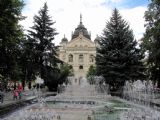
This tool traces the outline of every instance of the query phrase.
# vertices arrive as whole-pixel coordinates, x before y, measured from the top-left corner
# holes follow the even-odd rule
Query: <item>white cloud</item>
[[[109,1],[104,0],[28,0],[28,4],[27,2],[23,13],[23,15],[28,17],[23,21],[21,23],[25,29],[27,29],[33,25],[33,17],[36,13],[37,16],[39,10],[43,5],[46,1],[49,9],[49,15],[52,16],[53,21],[56,21],[55,25],[53,26],[58,30],[56,31],[60,33],[55,37],[55,44],[59,44],[64,35],[70,40],[71,38],[71,32],[76,28],[79,23],[80,19],[79,17],[81,12],[82,13],[83,19],[83,23],[88,30],[89,31],[91,31],[92,40],[94,40],[97,34],[100,35],[106,24],[107,20],[111,17],[111,13],[112,11],[111,7],[106,4],[107,2],[118,3],[122,2],[124,0],[107,0]],[[144,12],[146,8],[144,7],[136,7],[138,8],[128,9],[122,9],[121,8],[120,13],[126,21],[127,20],[130,24],[130,25],[134,32],[136,38],[138,39],[143,36],[142,35],[144,31],[144,20],[143,18]]]
[[[110,0],[110,2],[115,3],[119,3],[123,1],[124,0]]]
[[[138,40],[142,37],[144,32],[145,32],[144,23],[145,25],[144,18],[144,12],[146,11],[146,7],[136,7],[132,9],[123,9],[120,11],[123,17],[130,25],[130,27],[133,31],[136,39]]]

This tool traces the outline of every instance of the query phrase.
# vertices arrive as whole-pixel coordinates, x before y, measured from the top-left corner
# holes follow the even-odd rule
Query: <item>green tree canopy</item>
[[[23,32],[22,27],[18,24],[20,20],[21,20],[24,18],[21,14],[21,13],[23,6],[24,5],[22,0],[0,0],[0,74],[6,78],[9,77],[13,79],[18,79],[20,72],[19,65],[18,65],[20,49],[21,48],[20,43],[23,37]]]
[[[28,61],[27,63],[30,64],[30,65],[32,69],[28,68],[27,69],[27,74],[30,75],[32,74],[34,76],[35,74],[39,74],[41,78],[43,78],[44,79],[46,84],[48,85],[53,81],[57,81],[59,77],[59,74],[56,74],[60,71],[57,64],[62,62],[58,59],[57,54],[58,47],[54,45],[53,41],[56,35],[58,34],[53,26],[56,23],[54,22],[53,22],[51,18],[48,14],[48,8],[47,3],[44,3],[44,6],[39,10],[38,15],[35,15],[34,18],[34,24],[28,32],[27,41],[25,44],[26,48],[25,52],[24,52],[26,56]],[[56,87],[58,83],[59,82],[52,82],[56,84],[52,87]]]
[[[158,0],[151,0],[151,2],[148,6],[148,10],[145,13],[146,28],[146,32],[145,32],[142,45],[145,50],[148,54],[149,55],[148,60],[148,66],[150,74],[150,79],[157,81],[160,88],[160,1]]]
[[[143,72],[144,72],[144,68],[142,63],[141,60],[143,57],[140,51],[141,50],[136,47],[137,46],[137,42],[134,38],[132,30],[129,27],[128,23],[123,19],[122,18],[117,9],[114,9],[113,12],[112,16],[109,21],[108,21],[101,37],[100,36],[99,46],[97,49],[96,59],[97,71],[98,75],[102,75],[105,79],[107,84],[108,83],[111,87],[113,89],[118,89],[123,86],[126,80],[134,80],[139,79],[144,77]]]
[[[44,73],[43,75],[45,68],[45,66],[50,66],[52,68],[57,67],[57,63],[59,60],[57,59],[57,55],[56,50],[57,52],[57,47],[55,46],[53,42],[55,35],[57,35],[56,29],[54,28],[53,27],[53,26],[55,22],[52,22],[51,18],[48,14],[48,8],[46,2],[43,7],[43,8],[40,9],[38,15],[35,15],[34,18],[34,24],[31,28],[31,30],[28,30],[29,34],[28,35],[28,41],[32,43],[33,49],[35,51],[31,51],[34,53],[34,58],[37,65],[38,71],[40,73],[41,77],[45,77]]]
[[[89,67],[89,69],[87,73],[87,77],[88,81],[90,84],[94,84],[95,83],[94,78],[96,75],[96,66],[92,65]]]

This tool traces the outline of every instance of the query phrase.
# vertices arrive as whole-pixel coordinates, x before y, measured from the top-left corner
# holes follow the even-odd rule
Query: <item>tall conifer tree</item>
[[[21,13],[23,6],[23,1],[21,0],[0,0],[0,74],[4,76],[5,77],[9,77],[13,80],[18,79],[18,78],[20,71],[18,63],[19,59],[20,47],[20,43],[23,37],[23,31],[20,25],[18,24],[20,20],[21,20],[24,18],[21,14]]]
[[[48,8],[46,2],[41,10],[40,8],[38,15],[35,15],[34,18],[34,24],[31,28],[31,30],[28,30],[29,34],[28,35],[28,42],[31,42],[33,47],[34,59],[34,65],[37,66],[37,70],[42,78],[46,79],[47,75],[46,74],[47,68],[54,69],[57,67],[57,62],[59,61],[57,58],[57,53],[56,55],[57,48],[54,44],[53,42],[55,35],[57,35],[56,29],[54,28],[53,27],[53,26],[55,22],[52,21],[50,16],[48,14]]]
[[[100,37],[99,46],[97,49],[96,60],[97,70],[98,74],[103,76],[112,89],[112,90],[116,90],[123,86],[126,80],[134,80],[139,79],[144,77],[143,72],[144,68],[142,63],[141,60],[143,57],[140,51],[140,49],[136,48],[137,44],[137,43],[134,38],[132,30],[129,27],[128,23],[123,19],[122,18],[117,9],[114,9],[113,12],[112,16],[109,21],[108,21],[104,30],[103,31],[103,35]]]

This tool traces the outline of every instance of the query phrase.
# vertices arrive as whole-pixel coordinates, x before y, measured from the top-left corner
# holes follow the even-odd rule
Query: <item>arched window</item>
[[[79,62],[83,62],[84,57],[83,56],[81,53],[79,56]]]
[[[68,60],[69,62],[73,62],[73,56],[74,55],[70,54]]]
[[[92,55],[90,55],[90,59],[89,59],[92,64],[94,61],[94,56]]]
[[[83,66],[81,65],[80,64],[79,69],[83,69]]]

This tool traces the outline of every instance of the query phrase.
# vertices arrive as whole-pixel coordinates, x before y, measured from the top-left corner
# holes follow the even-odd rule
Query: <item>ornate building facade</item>
[[[97,40],[96,38],[93,42],[91,39],[91,36],[85,27],[82,22],[82,17],[80,14],[80,22],[79,24],[72,34],[70,42],[64,35],[64,37],[61,41],[59,51],[59,58],[66,63],[70,64],[72,66],[74,74],[75,79],[79,80],[80,78],[85,77],[88,71],[90,66],[95,64],[96,48],[97,44]]]

